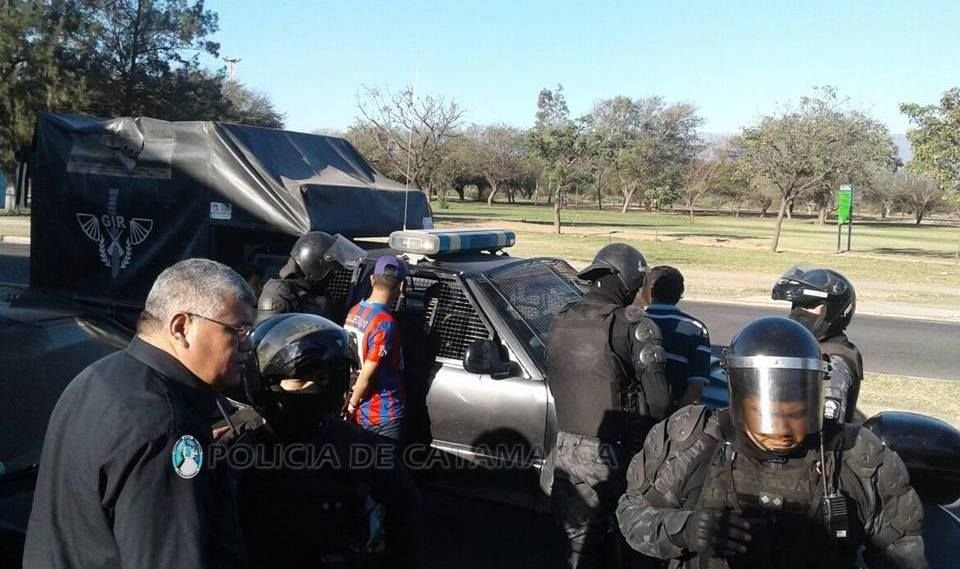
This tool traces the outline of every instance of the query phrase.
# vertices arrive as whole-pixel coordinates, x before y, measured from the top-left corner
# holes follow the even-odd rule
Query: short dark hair
[[[682,297],[685,289],[683,276],[679,270],[671,266],[657,266],[650,270],[647,276],[651,293],[651,300],[655,303],[676,304]]]
[[[395,271],[377,275],[373,275],[373,286],[376,288],[381,288],[387,290],[393,290],[400,285],[402,281],[397,273]]]

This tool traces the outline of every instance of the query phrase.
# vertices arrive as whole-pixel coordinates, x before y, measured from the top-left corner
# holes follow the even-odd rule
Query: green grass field
[[[547,255],[564,257],[576,263],[586,263],[600,247],[613,240],[635,243],[653,264],[672,264],[687,272],[703,274],[697,282],[702,292],[728,293],[737,296],[768,293],[772,281],[792,264],[802,261],[834,268],[851,278],[866,295],[877,300],[960,308],[960,268],[956,257],[960,234],[960,226],[943,223],[914,225],[905,220],[889,221],[866,221],[853,225],[852,253],[836,254],[836,225],[818,226],[812,218],[785,220],[778,254],[769,250],[775,218],[699,215],[692,225],[683,211],[660,214],[572,209],[562,211],[563,235],[553,234],[551,208],[544,206],[520,205],[513,206],[450,202],[448,210],[433,204],[438,226],[503,225],[518,232],[518,242],[512,251],[519,256]]]

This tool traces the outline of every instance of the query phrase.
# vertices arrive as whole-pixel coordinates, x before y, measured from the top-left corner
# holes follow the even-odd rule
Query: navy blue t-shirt
[[[679,310],[675,305],[663,304],[652,304],[647,309],[647,316],[657,324],[663,335],[662,343],[667,355],[666,374],[671,387],[671,396],[675,402],[681,399],[689,383],[709,383],[711,352],[711,345],[708,330],[701,321]]]

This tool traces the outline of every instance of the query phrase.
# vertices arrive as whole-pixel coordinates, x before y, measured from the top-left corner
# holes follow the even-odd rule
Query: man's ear
[[[190,319],[189,315],[185,313],[176,313],[170,320],[167,327],[167,331],[172,339],[173,342],[179,345],[188,346],[189,342],[187,335]]]

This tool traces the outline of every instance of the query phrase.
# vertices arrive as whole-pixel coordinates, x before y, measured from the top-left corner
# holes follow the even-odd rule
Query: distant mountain
[[[898,157],[902,160],[904,164],[908,162],[912,159],[913,155],[912,149],[906,135],[902,134],[892,134],[891,137],[897,147],[898,153]],[[736,135],[736,133],[726,133],[704,132],[701,137],[706,145],[711,148],[722,145]]]

